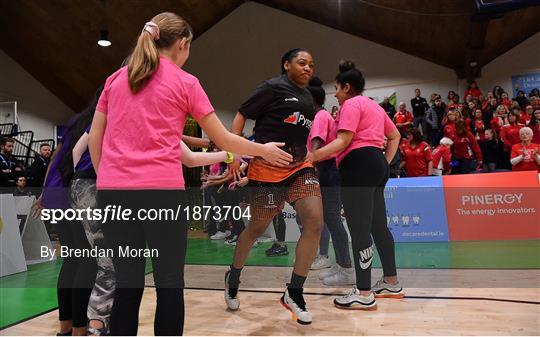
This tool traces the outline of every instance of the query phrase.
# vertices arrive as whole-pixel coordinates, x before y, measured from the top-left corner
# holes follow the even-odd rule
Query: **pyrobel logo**
[[[294,112],[294,113],[290,115],[286,118],[284,119],[284,123],[303,126],[309,129],[311,129],[312,124],[312,120],[306,119],[304,115],[299,112]]]
[[[461,199],[463,206],[468,205],[485,205],[508,204],[521,203],[523,195],[522,193],[517,194],[513,193],[506,194],[496,194],[474,195],[463,195]]]
[[[285,102],[292,101],[297,102],[299,101],[298,98],[294,97],[290,98],[285,98]]]
[[[367,269],[371,264],[373,256],[373,245],[361,251],[360,252],[360,256],[359,263],[361,268],[363,269]]]

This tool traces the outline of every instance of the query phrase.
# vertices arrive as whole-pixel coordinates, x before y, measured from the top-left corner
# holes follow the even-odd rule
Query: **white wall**
[[[383,97],[384,93],[397,91],[398,100],[404,100],[408,106],[416,87],[422,88],[424,98],[435,92],[445,94],[450,90],[455,90],[457,86],[457,79],[454,71],[407,54],[271,8],[252,2],[246,2],[194,41],[186,68],[200,79],[224,124],[229,127],[237,108],[247,97],[257,84],[266,79],[279,74],[281,57],[284,52],[295,47],[302,47],[311,51],[315,62],[315,72],[325,82],[331,96],[333,92],[333,80],[336,74],[339,60],[345,58],[352,58],[363,72],[366,79],[366,95]],[[328,101],[327,108],[337,103]],[[250,133],[250,129],[246,128],[246,133]]]
[[[524,74],[532,72],[540,72],[540,31],[512,49],[500,56],[485,66],[482,70],[482,77],[478,79],[478,84],[484,93],[492,89],[495,85],[499,85],[509,93],[512,98],[512,87],[511,76]],[[462,94],[464,90],[464,83],[463,85],[461,92]]]
[[[0,49],[0,102],[9,101],[17,101],[20,130],[25,131],[34,131],[34,139],[40,139],[53,138],[54,125],[64,123],[74,112],[69,108],[11,58]]]

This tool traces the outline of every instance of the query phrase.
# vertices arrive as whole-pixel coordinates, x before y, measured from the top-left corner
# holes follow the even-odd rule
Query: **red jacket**
[[[532,143],[540,144],[540,123],[538,123],[534,126],[530,125],[528,126],[533,130],[533,134]]]
[[[406,110],[403,112],[399,111],[395,113],[393,120],[395,124],[402,124],[408,122],[413,122],[413,117],[412,113]],[[410,125],[406,126],[402,126],[398,127],[398,129],[401,133],[405,133],[410,126]]]
[[[532,117],[532,115],[530,115],[525,112],[521,112],[520,115],[519,122],[524,125],[528,125],[528,124]]]
[[[451,149],[444,145],[440,145],[436,148],[435,148],[432,154],[433,160],[433,168],[436,169],[441,169],[445,172],[446,172],[450,171],[451,167],[450,168],[451,158]],[[438,167],[441,166],[443,167]]]
[[[402,143],[401,148],[403,159],[406,163],[405,167],[408,178],[409,177],[428,176],[428,162],[432,160],[431,148],[429,146],[426,142],[422,142],[413,148],[412,148],[408,142],[406,143]]]
[[[447,122],[443,129],[443,133],[444,137],[447,137],[451,139],[456,136],[456,127],[454,122],[449,122],[451,121]]]
[[[472,133],[467,132],[467,134],[461,137],[457,135],[452,139],[454,143],[453,146],[453,153],[456,159],[473,159],[473,152],[477,160],[480,161],[483,159],[481,151],[478,143]]]

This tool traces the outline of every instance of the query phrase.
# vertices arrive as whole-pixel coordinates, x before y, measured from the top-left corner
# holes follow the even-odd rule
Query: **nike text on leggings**
[[[386,210],[384,196],[384,188],[388,179],[389,171],[388,164],[381,150],[374,147],[362,147],[352,151],[341,161],[339,169],[342,183],[342,199],[348,228],[351,235],[354,260],[356,272],[356,285],[359,290],[371,290],[371,269],[373,257],[373,246],[372,237],[380,257],[385,277],[396,275],[394,243],[393,237],[387,226]]]

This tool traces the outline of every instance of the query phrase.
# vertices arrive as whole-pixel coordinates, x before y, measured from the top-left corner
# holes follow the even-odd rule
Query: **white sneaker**
[[[356,276],[354,267],[348,268],[344,268],[338,265],[338,269],[336,273],[327,277],[322,280],[322,283],[327,286],[334,286],[355,285],[356,283]]]
[[[259,237],[256,241],[256,243],[257,241],[259,245],[260,244],[268,242],[273,242],[274,240],[273,238],[264,236]]]
[[[226,232],[219,231],[215,234],[211,236],[210,237],[211,240],[220,240],[224,239],[230,235],[231,234],[229,230],[224,231]]]
[[[280,299],[280,303],[290,312],[293,320],[300,324],[307,325],[312,323],[312,318],[311,314],[306,307],[305,301],[303,299],[303,289],[302,288],[298,289],[292,289],[291,291],[299,291],[300,301],[296,302],[290,297],[289,293],[289,289],[286,290],[284,294]]]
[[[230,271],[227,271],[225,275],[225,287],[224,298],[227,306],[229,310],[235,311],[239,309],[240,303],[239,299],[238,298],[238,294],[233,297],[230,296],[229,289],[229,285],[228,280],[229,282]]]
[[[359,291],[355,286],[345,295],[334,299],[334,304],[337,308],[344,309],[367,310],[376,310],[377,306],[374,294],[371,292],[369,296],[361,296]]]
[[[317,255],[310,268],[310,270],[318,270],[322,269],[329,268],[331,267],[331,263],[329,258],[325,256],[321,255]]]
[[[321,280],[323,280],[328,277],[337,273],[340,267],[339,265],[335,264],[329,269],[323,271],[319,273],[318,278]]]
[[[376,298],[403,298],[405,295],[402,287],[399,282],[397,284],[393,285],[385,282],[383,277],[372,287],[374,293]]]

